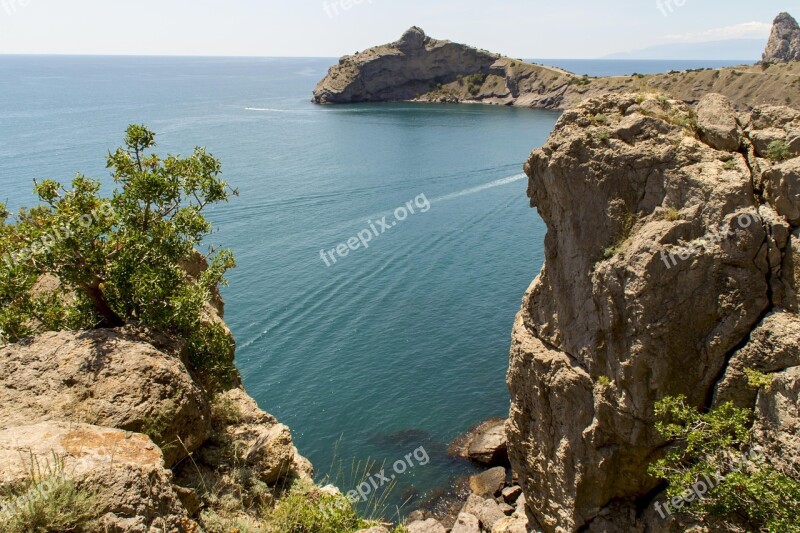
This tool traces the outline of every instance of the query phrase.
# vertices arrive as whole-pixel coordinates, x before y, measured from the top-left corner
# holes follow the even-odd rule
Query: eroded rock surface
[[[33,340],[0,348],[0,428],[51,420],[79,422],[149,434],[164,447],[167,465],[171,465],[199,447],[207,439],[210,426],[209,406],[205,393],[192,379],[179,353],[173,353],[173,345],[160,350],[151,343],[158,342],[132,330],[96,330],[82,333],[60,332],[46,333]]]
[[[776,129],[785,132],[795,119],[789,108],[761,108],[746,116],[738,115],[724,98],[708,96],[697,111],[678,101],[622,95],[593,99],[563,114],[547,144],[532,154],[526,166],[531,201],[547,224],[544,267],[527,292],[514,327],[508,382],[512,397],[511,416],[507,424],[511,462],[520,477],[531,513],[545,531],[635,531],[661,524],[645,524],[635,509],[650,497],[658,482],[647,475],[647,467],[664,443],[654,429],[653,405],[664,396],[683,394],[697,407],[711,405],[717,384],[740,401],[755,401],[742,392],[737,358],[756,361],[768,373],[792,366],[791,338],[780,342],[781,328],[796,332],[794,311],[783,308],[796,274],[785,269],[795,227],[789,217],[800,200],[790,187],[781,185],[781,194],[767,195],[771,173],[792,165],[761,159],[749,132]],[[795,394],[793,374],[787,370],[778,396],[759,396],[763,421],[772,420],[769,439],[781,444],[796,435],[795,418],[774,416]]]
[[[770,38],[763,56],[763,61],[774,62],[781,62],[796,61],[800,60],[800,27],[795,19],[788,13],[785,12],[778,15],[774,22]]]

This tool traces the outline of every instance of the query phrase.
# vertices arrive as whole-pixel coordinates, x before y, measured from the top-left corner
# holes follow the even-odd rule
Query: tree
[[[184,268],[213,229],[202,213],[209,205],[227,201],[238,192],[221,179],[221,163],[202,148],[196,148],[190,157],[170,156],[163,159],[149,150],[156,146],[154,133],[144,126],[131,125],[126,131],[124,146],[109,154],[107,164],[116,187],[110,197],[101,196],[101,183],[78,174],[67,188],[55,180],[34,181],[34,190],[42,204],[14,215],[0,204],[0,328],[11,343],[41,331],[124,326],[128,324],[144,326],[183,338],[188,345],[190,360],[199,368],[219,372],[232,369],[231,345],[224,327],[204,319],[205,309],[216,286],[226,283],[224,274],[236,265],[231,251],[210,249],[205,257],[209,267],[194,278]],[[43,279],[59,283],[59,290],[42,290]]]
[[[650,466],[650,475],[668,481],[667,502],[677,503],[677,509],[705,523],[724,524],[736,531],[762,531],[772,533],[800,533],[800,524],[796,521],[800,513],[800,480],[779,471],[765,459],[753,440],[752,429],[753,410],[736,408],[732,403],[723,404],[707,412],[701,412],[690,406],[684,396],[665,398],[656,404],[655,414],[661,419],[655,426],[662,437],[673,443],[664,456]],[[764,386],[765,380],[755,381],[756,386]]]

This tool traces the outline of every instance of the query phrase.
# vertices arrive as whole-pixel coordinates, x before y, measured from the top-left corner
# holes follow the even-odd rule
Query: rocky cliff
[[[352,56],[343,57],[315,87],[312,101],[319,104],[338,104],[364,102],[409,101],[448,103],[476,103],[554,109],[568,109],[588,98],[633,92],[666,93],[681,101],[697,102],[704,94],[717,93],[725,95],[739,109],[769,104],[800,107],[800,62],[678,72],[644,76],[640,75],[593,78],[578,75],[556,68],[535,64],[483,51],[465,45],[429,38],[419,27],[408,30],[398,42],[372,48]]]
[[[167,531],[172,532],[229,531],[235,525],[248,524],[260,506],[270,504],[280,488],[296,478],[310,481],[313,466],[296,451],[289,429],[260,409],[239,384],[211,390],[188,362],[185,346],[178,340],[150,331],[128,327],[77,332],[50,332],[0,349],[0,519],[10,520],[8,531],[45,531],[36,527],[54,527],[32,512],[36,501],[50,501],[54,520],[64,520],[69,507],[88,500],[92,520],[82,524],[80,531],[127,532]],[[222,321],[222,299],[216,299],[207,311],[209,320]]]
[[[512,398],[511,417],[507,425],[510,459],[524,487],[531,514],[545,531],[684,531],[686,525],[659,519],[648,506],[662,488],[646,469],[666,444],[654,430],[654,403],[668,395],[685,395],[695,407],[709,407],[724,400],[757,409],[756,427],[769,460],[781,469],[797,463],[800,422],[797,411],[800,363],[797,291],[800,284],[800,157],[800,112],[785,107],[763,106],[739,115],[725,96],[708,94],[695,109],[665,97],[622,95],[592,99],[562,115],[546,145],[532,153],[525,169],[529,179],[528,194],[547,226],[544,267],[527,292],[514,327],[508,383]],[[776,386],[758,393],[746,386],[745,367],[772,374]]]
[[[781,62],[800,61],[800,27],[795,19],[789,14],[784,12],[778,15],[774,22],[770,38],[763,56],[763,61],[768,62]]]

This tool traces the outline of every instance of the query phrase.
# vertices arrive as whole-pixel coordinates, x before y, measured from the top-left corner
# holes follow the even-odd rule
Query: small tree
[[[773,533],[799,533],[800,526],[796,519],[800,514],[800,481],[778,471],[754,453],[751,428],[753,410],[737,408],[728,402],[704,414],[687,404],[685,396],[665,398],[656,405],[656,415],[662,420],[655,425],[662,437],[674,443],[665,456],[650,466],[650,474],[669,483],[667,496],[680,498],[699,480],[720,480],[703,498],[682,509],[698,520],[720,522],[749,531],[763,531]]]
[[[35,181],[35,191],[42,203],[15,216],[0,204],[0,305],[0,328],[11,343],[44,330],[108,327],[136,324],[179,336],[187,342],[191,361],[199,368],[217,371],[231,369],[231,344],[224,327],[204,318],[204,310],[218,284],[225,284],[224,273],[236,264],[229,250],[210,250],[206,257],[210,267],[194,278],[183,268],[213,229],[202,213],[208,205],[227,201],[235,192],[220,177],[221,163],[200,147],[190,157],[169,156],[164,159],[147,151],[156,146],[154,133],[143,126],[130,126],[127,130],[123,147],[108,155],[107,165],[117,187],[109,197],[102,197],[100,183],[78,174],[67,188],[54,180]],[[40,290],[38,286],[46,279],[60,283],[58,290]]]

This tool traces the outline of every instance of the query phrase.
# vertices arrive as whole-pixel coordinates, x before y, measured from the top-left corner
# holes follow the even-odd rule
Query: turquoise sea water
[[[397,495],[422,497],[469,469],[447,458],[444,450],[453,437],[481,420],[508,413],[508,396],[505,381],[511,327],[522,295],[543,264],[544,226],[526,199],[522,165],[531,150],[544,143],[559,113],[500,107],[396,104],[319,107],[309,103],[312,89],[334,59],[313,59],[0,57],[0,197],[14,207],[32,204],[31,185],[33,177],[68,179],[77,171],[108,181],[104,160],[108,150],[117,146],[128,123],[146,123],[156,131],[161,152],[187,153],[196,145],[205,146],[223,162],[226,178],[242,192],[240,197],[209,212],[219,231],[210,240],[233,249],[240,263],[224,292],[227,319],[238,341],[237,362],[248,390],[264,408],[292,428],[299,448],[325,474],[335,455],[343,462],[372,460],[391,464],[422,446],[430,460],[399,477]],[[389,229],[328,267],[320,254],[372,228],[385,216]],[[408,212],[405,221],[395,220],[401,205]]]

